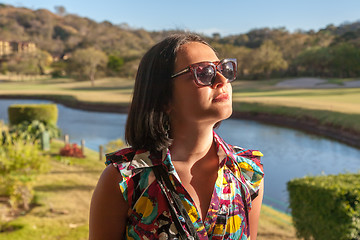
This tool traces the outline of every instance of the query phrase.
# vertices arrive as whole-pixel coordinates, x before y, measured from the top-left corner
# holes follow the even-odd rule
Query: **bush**
[[[72,143],[74,144],[66,144],[65,147],[61,148],[60,151],[60,155],[62,156],[66,156],[79,158],[83,158],[85,157],[81,150],[76,143]]]
[[[107,153],[114,152],[120,149],[125,147],[125,144],[123,140],[119,138],[120,139],[113,140],[108,142],[105,146],[105,152]]]
[[[13,105],[9,106],[8,111],[10,125],[16,125],[21,123],[24,121],[32,122],[33,120],[37,120],[42,122],[56,126],[57,122],[58,114],[57,104],[16,104],[17,105]]]
[[[30,208],[30,204],[33,198],[34,194],[33,185],[34,181],[34,177],[21,175],[17,175],[13,176],[11,175],[6,178],[5,183],[7,187],[7,191],[6,192],[9,197],[9,202],[12,208],[14,209],[19,208],[27,210]]]
[[[53,62],[51,65],[52,68],[51,75],[54,78],[58,78],[65,77],[66,75],[67,62],[65,61],[56,61],[58,62]]]
[[[60,129],[58,128],[54,125],[50,123],[42,122],[37,120],[31,121],[33,122],[23,121],[22,123],[15,125],[11,126],[10,131],[10,133],[13,133],[18,137],[25,140],[26,139],[31,140],[40,140],[43,133],[46,132],[49,134],[50,139],[52,138],[56,138],[60,137]]]
[[[47,157],[43,156],[41,151],[39,149],[37,144],[32,141],[15,138],[4,131],[0,136],[0,142],[7,142],[4,144],[0,145],[0,195],[4,195],[9,196],[9,202],[13,209],[19,208],[28,209],[33,196],[33,184],[37,175],[48,170],[49,168],[49,161]],[[8,139],[12,139],[12,141],[4,141],[4,138]]]
[[[351,240],[360,239],[360,174],[342,174],[335,175],[312,177],[307,177],[300,179],[295,179],[288,182],[287,186],[290,196],[290,207],[292,211],[293,221],[296,228],[298,237],[306,239],[327,240],[335,239],[338,240]]]

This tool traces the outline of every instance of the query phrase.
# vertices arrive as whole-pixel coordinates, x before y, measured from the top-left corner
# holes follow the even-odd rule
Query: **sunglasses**
[[[212,62],[201,62],[193,64],[178,72],[172,75],[171,78],[175,78],[176,77],[184,74],[188,72],[192,72],[196,84],[201,87],[204,86],[212,86],[215,81],[217,72],[221,73],[230,83],[236,79],[237,69],[237,59],[228,59],[224,59],[220,61]]]

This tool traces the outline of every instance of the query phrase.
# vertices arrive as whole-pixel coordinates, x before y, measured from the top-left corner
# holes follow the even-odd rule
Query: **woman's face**
[[[198,87],[194,81],[194,76],[190,71],[173,79],[173,97],[170,106],[170,116],[173,121],[178,121],[182,123],[205,123],[214,124],[229,117],[232,112],[232,86],[218,71],[213,86]],[[176,56],[174,73],[178,72],[192,64],[200,62],[208,61],[212,62],[219,61],[214,51],[207,45],[197,42],[190,42],[181,46]]]

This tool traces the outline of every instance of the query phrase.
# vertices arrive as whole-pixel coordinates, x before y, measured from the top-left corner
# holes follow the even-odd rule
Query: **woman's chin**
[[[223,106],[219,106],[216,110],[215,115],[216,113],[217,120],[221,121],[222,120],[228,119],[232,114],[233,110],[231,105],[229,106],[225,105]]]

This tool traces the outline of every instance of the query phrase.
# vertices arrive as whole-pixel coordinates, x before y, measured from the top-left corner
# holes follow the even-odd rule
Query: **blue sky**
[[[184,0],[180,1],[170,0],[104,0],[98,1],[86,0],[0,0],[0,3],[4,3],[34,9],[45,8],[54,12],[54,6],[64,6],[67,12],[90,18],[99,22],[107,20],[115,24],[126,23],[135,28],[143,28],[147,30],[182,29],[208,34],[219,32],[222,36],[233,34],[245,33],[254,28],[268,27],[272,28],[283,27],[292,32],[297,29],[308,30],[317,30],[325,27],[329,24],[339,25],[345,22],[352,22],[360,20],[360,0],[303,0],[299,1],[291,0],[227,0],[223,1],[205,0]]]

